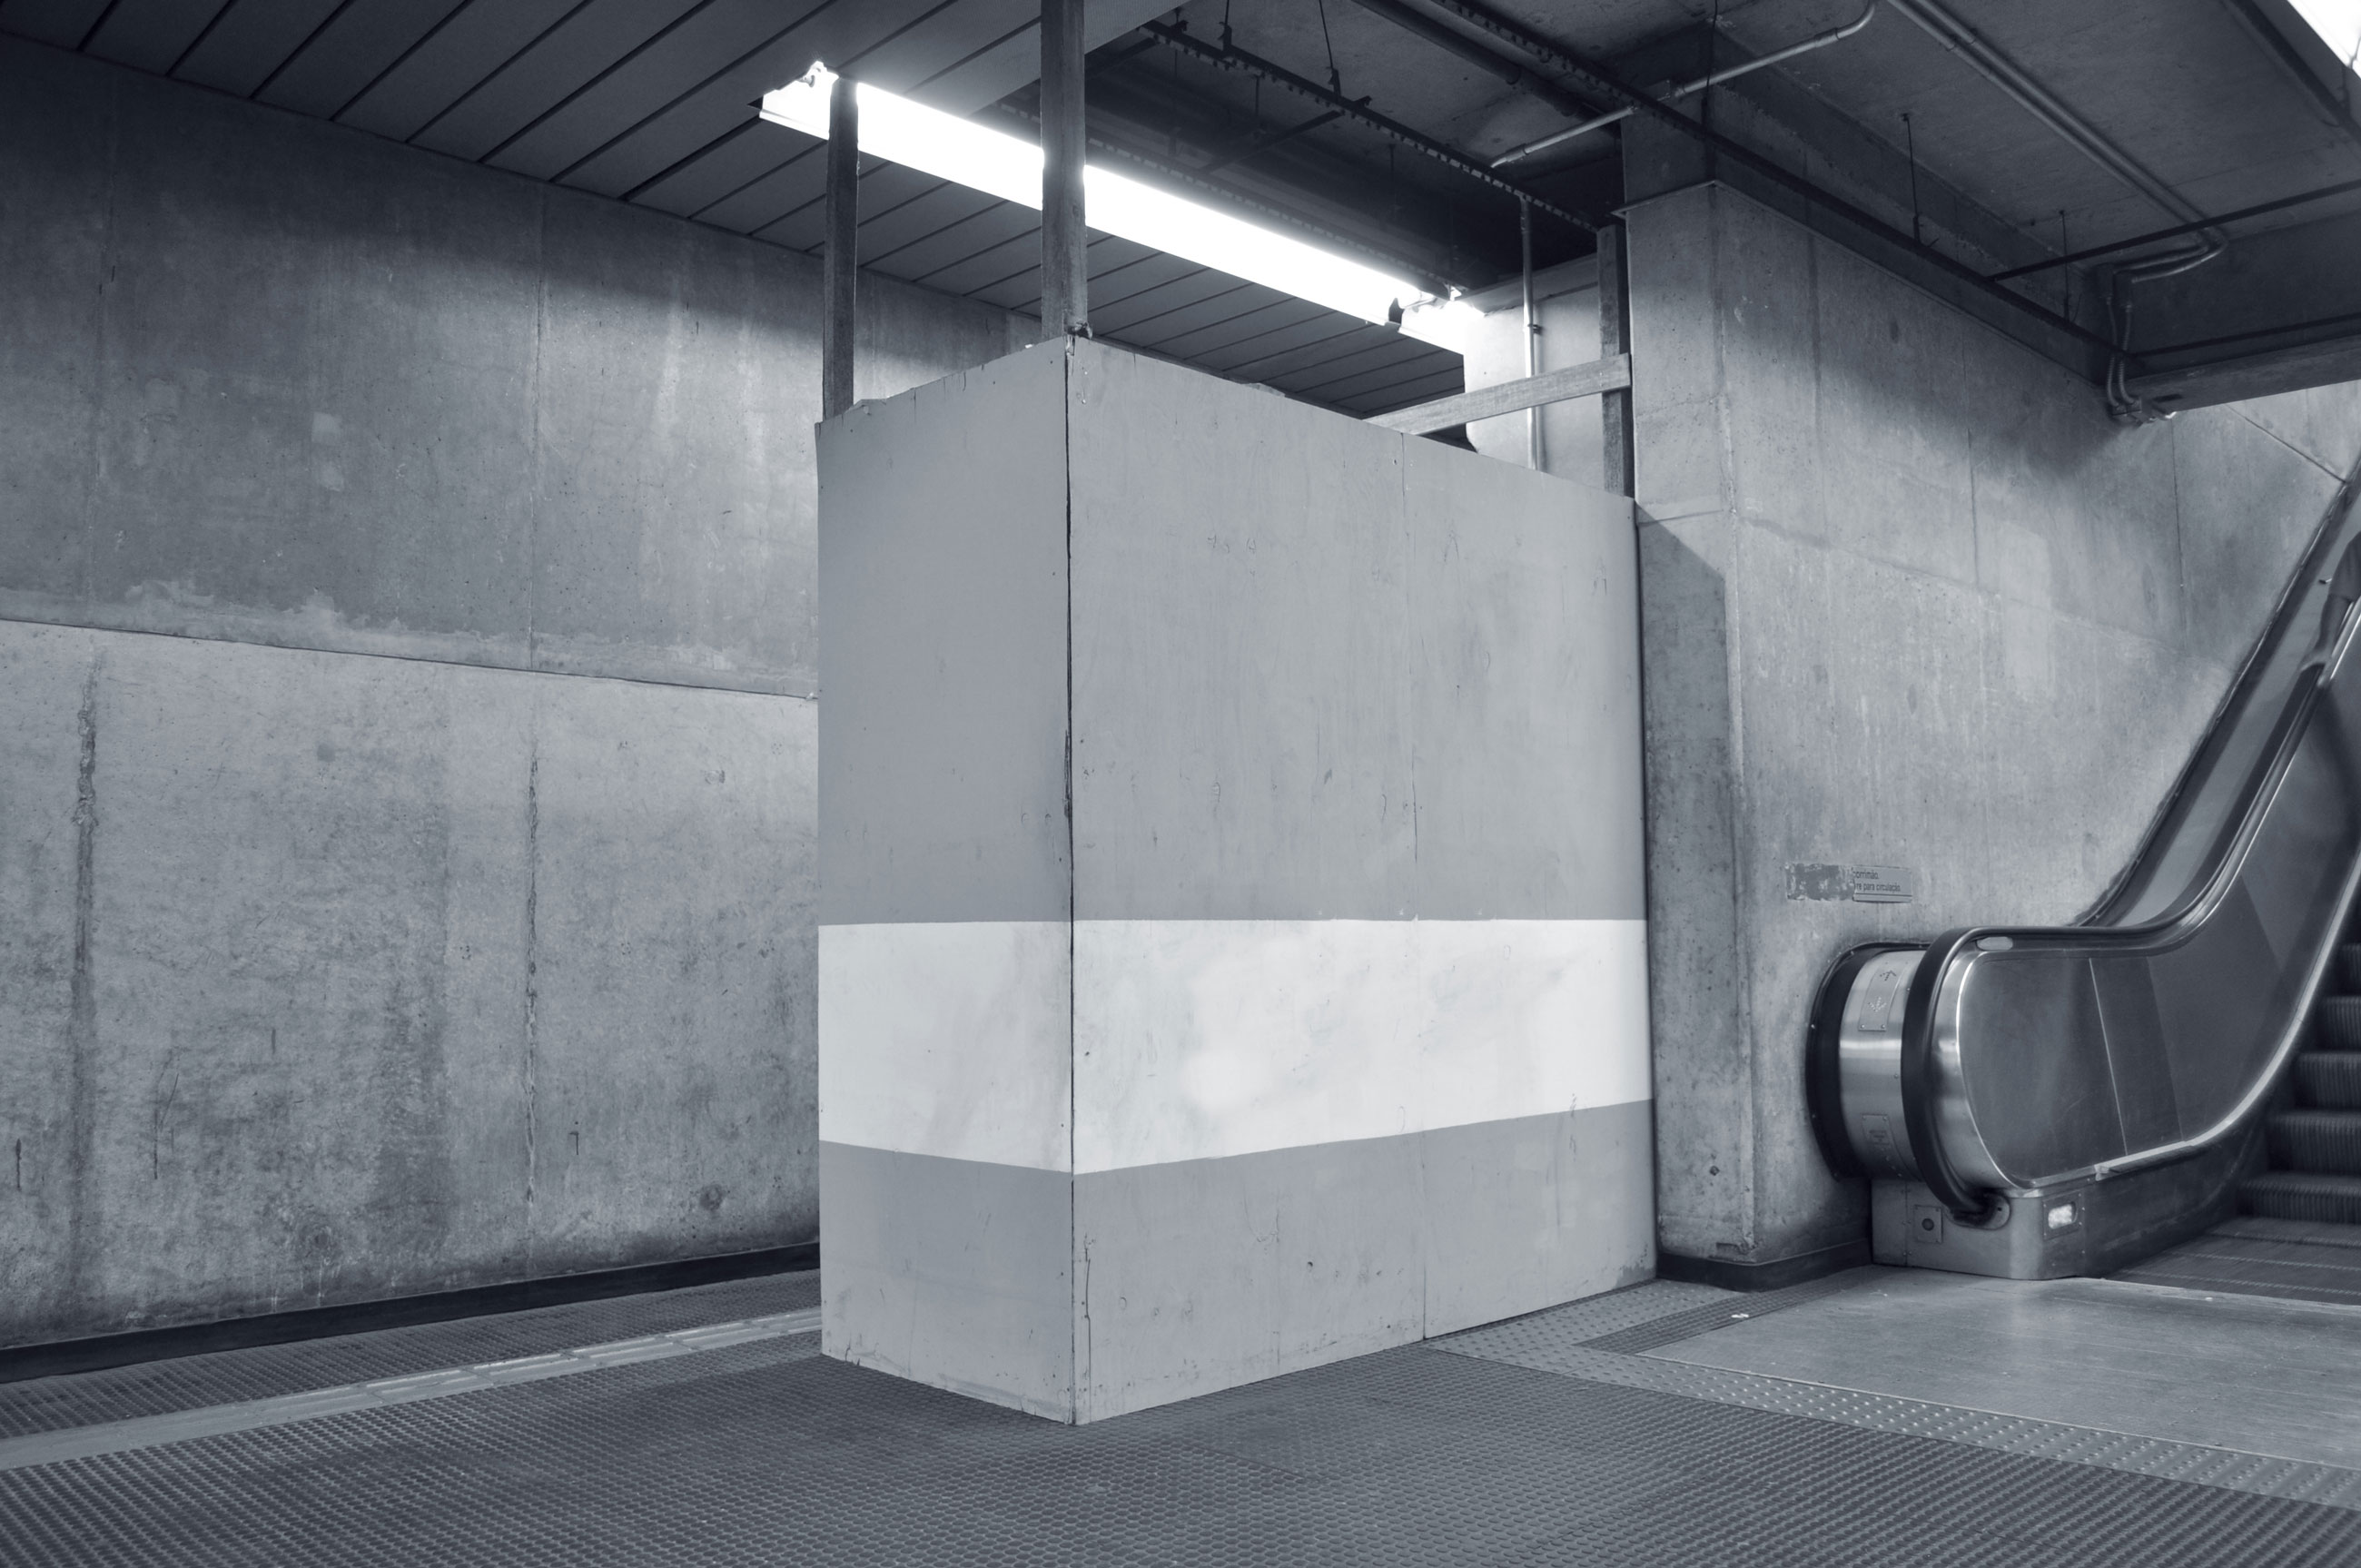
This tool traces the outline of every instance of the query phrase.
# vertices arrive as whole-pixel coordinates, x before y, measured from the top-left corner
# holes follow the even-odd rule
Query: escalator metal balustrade
[[[2361,859],[2361,558],[2349,479],[2331,507],[2257,646],[2125,874],[2083,919],[2070,926],[1976,926],[1918,942],[1856,946],[1830,966],[1814,1003],[1806,1056],[1808,1102],[1823,1155],[1837,1174],[1870,1179],[1873,1248],[1879,1260],[2022,1278],[2112,1272],[2245,1213],[2281,1223],[2361,1225],[2361,949],[2349,935]]]

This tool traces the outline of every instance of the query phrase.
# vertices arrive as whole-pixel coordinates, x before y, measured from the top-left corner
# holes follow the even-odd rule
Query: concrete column
[[[822,426],[821,1135],[829,1354],[1066,1420],[1097,1419],[1525,1311],[1645,1277],[1652,1266],[1633,543],[1627,504],[1550,477],[1081,340],[1062,339]]]
[[[1043,153],[1042,319],[1046,334],[1087,333],[1087,240],[1083,183],[1086,147],[1084,79],[1083,0],[1042,0],[1040,119]]]
[[[1825,966],[1855,942],[1927,938],[1959,925],[2071,921],[2096,900],[2130,858],[2296,565],[2361,432],[2361,387],[2195,413],[2136,430],[2112,422],[2095,386],[1746,195],[1709,183],[1639,201],[1627,209],[1647,714],[1650,922],[1663,1270],[1725,1284],[1770,1286],[1868,1257],[1865,1193],[1827,1171],[1807,1126],[1802,1073],[1807,1009]],[[1901,903],[1864,883],[1907,888]]]

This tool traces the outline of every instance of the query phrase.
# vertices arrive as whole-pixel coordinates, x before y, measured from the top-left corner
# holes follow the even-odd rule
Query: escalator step
[[[2361,1109],[2361,1051],[2311,1051],[2299,1054],[2295,1059],[2296,1086],[2301,1102],[2310,1107]]]
[[[2361,994],[2361,943],[2345,943],[2336,949],[2333,992],[2349,995]]]
[[[2318,1007],[2318,1038],[2323,1048],[2339,1051],[2361,1051],[2361,996],[2322,998]]]
[[[2271,1168],[2284,1171],[2361,1175],[2361,1110],[2308,1109],[2274,1114],[2268,1118],[2268,1142]]]
[[[2274,1171],[2249,1179],[2241,1184],[2241,1208],[2247,1215],[2340,1224],[2361,1224],[2361,1177]]]

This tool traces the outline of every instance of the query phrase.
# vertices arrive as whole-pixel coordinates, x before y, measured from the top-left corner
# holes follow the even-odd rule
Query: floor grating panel
[[[94,1565],[397,1563],[437,1565],[838,1563],[861,1564],[2323,1564],[2361,1562],[2361,1510],[2337,1487],[2354,1475],[1738,1375],[1600,1347],[1701,1331],[1780,1307],[1774,1299],[1658,1282],[1436,1342],[1332,1365],[1082,1429],[1067,1428],[818,1356],[816,1335],[749,1341],[688,1355],[0,1473],[0,1564]]]
[[[2361,1512],[1960,1441],[1735,1405],[1422,1346],[1389,1352],[1082,1429],[1065,1428],[818,1357],[808,1334],[568,1377],[0,1475],[0,1563],[83,1564],[397,1562],[428,1563],[2328,1563],[2361,1557]],[[1719,1302],[1679,1288],[1628,1292],[1564,1310],[1590,1340]],[[1628,1368],[1675,1366],[1576,1344],[1565,1348]]]

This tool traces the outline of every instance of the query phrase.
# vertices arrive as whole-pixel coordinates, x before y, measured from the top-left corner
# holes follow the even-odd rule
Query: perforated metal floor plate
[[[1066,1428],[818,1357],[809,1335],[0,1474],[0,1563],[54,1564],[1145,1563],[1186,1564],[1895,1563],[1999,1565],[2345,1563],[2361,1560],[2361,1512],[2077,1457],[2074,1464],[1978,1440],[1970,1412],[1946,1435],[1883,1429],[1853,1409],[1816,1416],[1635,1386],[1628,1377],[1702,1370],[1569,1344],[1585,1360],[1544,1370],[1468,1350],[1544,1338],[1532,1319],[1455,1341],[1458,1354],[1422,1345],[1360,1358],[1082,1429]],[[1566,1310],[1568,1322],[1592,1339],[1720,1302],[1690,1288],[1651,1288]]]

